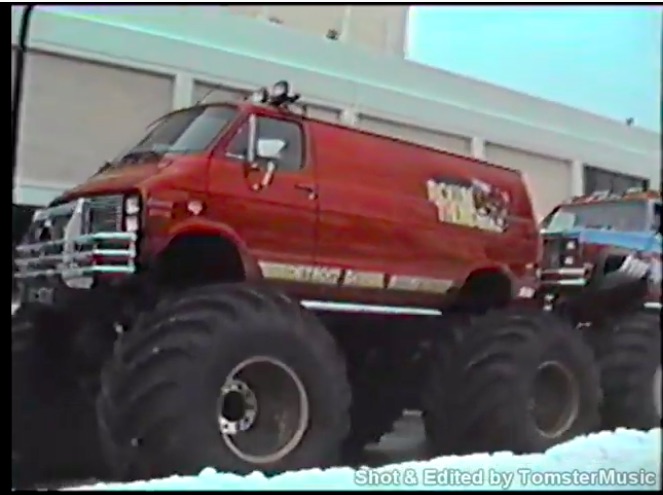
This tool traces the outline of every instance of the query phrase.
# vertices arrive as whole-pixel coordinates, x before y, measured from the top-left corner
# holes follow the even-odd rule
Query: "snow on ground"
[[[550,449],[544,454],[517,456],[510,453],[482,454],[463,457],[444,457],[422,462],[409,462],[372,469],[335,468],[326,470],[310,470],[287,473],[268,479],[258,472],[245,477],[217,472],[207,468],[198,477],[173,477],[164,479],[123,484],[98,484],[69,490],[123,491],[128,490],[192,490],[327,490],[458,490],[462,491],[487,490],[625,490],[660,491],[661,485],[661,428],[646,432],[623,430],[599,433],[578,438]]]

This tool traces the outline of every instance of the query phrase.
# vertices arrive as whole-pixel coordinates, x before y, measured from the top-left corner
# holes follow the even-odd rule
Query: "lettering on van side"
[[[499,233],[504,232],[508,226],[510,199],[506,192],[482,181],[476,180],[464,182],[432,178],[426,181],[427,199],[437,207],[438,221],[442,223],[447,223]]]
[[[258,261],[263,275],[267,279],[301,283],[309,283],[361,289],[391,290],[410,291],[429,293],[444,294],[453,286],[453,280],[438,279],[426,277],[397,275],[389,275],[379,272],[363,271],[316,265],[303,265],[264,261]]]

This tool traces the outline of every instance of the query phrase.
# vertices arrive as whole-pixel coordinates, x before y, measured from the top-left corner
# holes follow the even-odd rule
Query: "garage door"
[[[18,174],[23,180],[62,184],[76,184],[87,178],[107,160],[113,158],[140,138],[147,125],[172,108],[172,79],[132,70],[49,54],[32,52],[28,57],[25,80]]]
[[[361,115],[359,119],[358,126],[360,129],[395,138],[455,153],[466,155],[470,155],[471,143],[471,139],[445,133],[387,120]]]
[[[557,158],[545,156],[492,143],[486,143],[485,151],[487,160],[491,162],[519,170],[524,173],[533,200],[536,213],[540,218],[548,212],[561,201],[567,199],[571,196],[572,175],[570,163]]]

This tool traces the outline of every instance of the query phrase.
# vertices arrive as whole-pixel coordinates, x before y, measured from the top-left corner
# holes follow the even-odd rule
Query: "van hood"
[[[134,190],[143,182],[159,173],[162,168],[159,163],[148,163],[146,164],[134,164],[112,168],[106,171],[96,174],[81,184],[65,192],[54,200],[52,204],[57,204],[62,203],[86,196],[103,195],[122,193]]]

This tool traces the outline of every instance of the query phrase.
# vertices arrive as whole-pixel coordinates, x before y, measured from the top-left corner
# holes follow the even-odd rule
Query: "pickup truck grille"
[[[563,266],[564,252],[564,243],[567,241],[561,237],[555,237],[553,238],[545,238],[543,242],[543,266],[547,269],[555,269]]]

